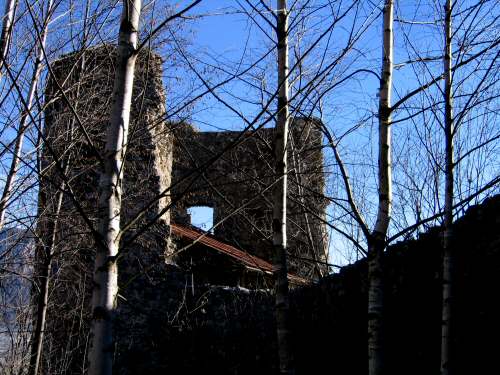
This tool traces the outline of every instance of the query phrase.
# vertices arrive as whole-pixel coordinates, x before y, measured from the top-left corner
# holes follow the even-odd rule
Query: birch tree
[[[441,343],[441,375],[447,375],[453,374],[451,359],[452,334],[451,319],[451,315],[452,311],[451,306],[453,295],[452,290],[453,284],[453,266],[451,245],[453,217],[454,177],[453,136],[454,130],[453,121],[452,74],[452,0],[446,0],[445,11],[445,22],[444,29],[445,39],[444,60],[443,58],[445,79],[444,100],[445,108],[444,121],[445,143],[445,196],[444,219],[443,250],[442,299],[442,320]]]
[[[3,66],[6,60],[10,44],[13,26],[14,21],[14,17],[17,0],[5,0],[5,9],[3,19],[2,29],[0,37],[0,80],[2,75]]]
[[[288,61],[288,13],[286,0],[277,0],[277,25],[276,29],[278,41],[277,47],[278,55],[278,103],[276,128],[274,142],[275,176],[282,181],[276,184],[273,190],[273,220],[272,224],[273,234],[273,245],[276,258],[275,267],[275,302],[280,374],[294,374],[290,344],[288,280],[287,275],[287,258],[286,254],[287,242],[286,220],[287,210],[286,206],[287,200],[287,142],[289,119],[289,113],[288,92],[289,88],[288,77],[289,72]]]
[[[41,259],[39,268],[37,272],[38,299],[36,309],[36,321],[33,334],[31,346],[31,354],[29,372],[30,375],[35,375],[39,374],[42,355],[43,343],[47,318],[47,312],[49,296],[49,290],[50,274],[52,263],[54,256],[54,249],[56,240],[59,217],[63,200],[65,184],[63,179],[61,180],[55,200],[53,215],[47,222],[47,232],[48,234],[47,243],[41,243],[42,254],[37,255]],[[45,196],[43,204],[46,206],[48,197]],[[65,172],[68,172],[68,163],[66,161]]]
[[[368,239],[368,275],[369,279],[368,300],[368,341],[369,375],[379,375],[383,373],[382,321],[383,307],[383,287],[382,283],[383,275],[382,259],[391,212],[392,187],[391,180],[391,139],[390,135],[391,115],[391,103],[393,56],[393,10],[394,4],[393,0],[385,0],[383,15],[383,59],[379,93],[379,109],[378,114],[379,120],[378,199],[378,208],[377,217],[374,229]]]
[[[89,375],[112,375],[113,349],[112,319],[115,312],[118,283],[117,257],[119,248],[120,236],[120,216],[124,163],[128,134],[133,84],[138,42],[138,32],[141,7],[141,0],[124,0],[119,33],[116,66],[110,122],[107,132],[104,159],[104,170],[101,175],[99,183],[99,225],[98,229],[102,242],[97,243],[97,251],[94,268],[94,287],[92,295],[92,342],[89,354],[90,368]]]

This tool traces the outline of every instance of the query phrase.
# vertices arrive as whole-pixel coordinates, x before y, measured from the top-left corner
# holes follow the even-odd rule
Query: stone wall
[[[173,222],[189,223],[187,208],[194,206],[210,206],[214,211],[215,236],[267,261],[273,262],[272,235],[272,187],[277,180],[274,172],[272,150],[274,129],[264,128],[242,134],[236,131],[201,132],[186,124],[177,124],[174,128],[175,138],[174,142],[173,185]],[[327,261],[327,241],[324,221],[327,202],[324,198],[324,185],[322,141],[322,134],[315,120],[296,118],[290,125],[291,132],[288,160],[289,167],[288,216],[288,252],[291,272],[308,279],[316,279],[326,271],[325,267],[310,260]]]
[[[104,45],[87,50],[84,54],[78,52],[64,56],[51,65],[54,76],[49,79],[46,90],[46,102],[43,159],[44,174],[41,181],[39,211],[41,219],[39,229],[44,243],[48,244],[50,223],[55,217],[55,200],[61,178],[60,170],[66,168],[69,178],[58,224],[52,273],[50,304],[48,314],[49,327],[46,342],[45,372],[52,374],[81,372],[88,343],[91,283],[95,248],[93,235],[83,216],[97,229],[98,180],[101,167],[94,149],[102,153],[111,105],[116,54],[113,46]],[[169,231],[170,217],[168,209],[141,235],[130,242],[136,231],[161,213],[169,204],[168,196],[156,199],[170,184],[172,156],[171,138],[164,121],[165,101],[162,79],[162,60],[146,49],[138,55],[133,95],[129,141],[125,164],[122,209],[122,226],[142,211],[146,212],[126,233],[122,241],[119,263],[119,316],[127,321],[131,330],[139,335],[140,326],[144,324],[136,310],[142,308],[144,314],[156,307],[153,300],[146,297],[163,280],[165,272],[165,253],[169,248]],[[118,341],[124,345],[139,344],[136,335],[128,333]],[[61,93],[60,86],[79,116],[78,122]]]
[[[276,343],[272,296],[267,292],[212,286],[194,292],[186,289],[182,303],[164,310],[178,312],[170,324],[162,323],[161,336],[156,357],[163,359],[152,368],[152,373],[181,371],[186,373],[251,374],[277,374]],[[441,237],[439,229],[435,228],[413,240],[409,240],[392,245],[384,257],[385,269],[385,332],[387,375],[439,374],[441,315]],[[496,355],[498,347],[496,343],[500,333],[500,304],[498,298],[500,288],[500,196],[495,196],[479,206],[472,207],[455,224],[454,246],[457,269],[455,310],[458,335],[456,342],[457,374],[492,374],[500,371]],[[367,304],[366,262],[363,260],[344,268],[338,273],[322,279],[318,284],[292,290],[292,309],[293,347],[298,374],[336,373],[340,375],[367,374]],[[143,362],[137,360],[130,364],[131,370]],[[145,373],[133,369],[134,374]]]

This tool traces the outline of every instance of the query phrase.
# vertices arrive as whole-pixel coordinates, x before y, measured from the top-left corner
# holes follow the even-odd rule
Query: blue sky
[[[375,75],[379,73],[381,61],[381,33],[380,2],[362,2],[336,25],[332,32],[324,37],[305,60],[303,67],[304,83],[318,70],[339,56],[350,33],[364,31],[353,50],[338,64],[316,90],[310,93],[309,98],[321,97],[312,114],[320,117],[330,130],[341,139],[339,148],[351,175],[356,195],[361,198],[359,204],[369,223],[373,223],[376,188],[376,118],[378,81]],[[275,53],[265,55],[273,45],[271,28],[257,15],[258,25],[242,12],[242,7],[249,9],[244,0],[205,0],[188,14],[192,17],[178,30],[183,49],[196,69],[212,86],[225,79],[232,73],[245,71],[251,63],[257,64],[240,79],[235,79],[216,90],[217,94],[244,117],[251,120],[259,110],[261,102],[268,99],[269,94],[260,95],[260,87],[271,93],[276,86],[276,73]],[[398,66],[394,73],[394,101],[441,70],[442,28],[440,3],[430,0],[415,2],[397,1],[396,6],[395,61]],[[394,126],[395,210],[401,225],[412,220],[412,213],[405,211],[411,206],[414,192],[408,189],[410,177],[429,179],[428,170],[434,167],[426,150],[430,148],[438,155],[442,149],[439,124],[431,114],[399,123]],[[340,12],[356,2],[334,1],[335,9],[326,7],[327,1],[316,0],[309,3],[320,9],[307,8],[309,16],[301,23],[294,24],[290,40],[292,65],[297,53],[302,54],[332,22],[331,13]],[[168,90],[167,109],[172,110],[205,89],[179,55],[166,48],[164,52],[166,84]],[[203,130],[242,130],[246,124],[242,119],[209,94],[184,111],[190,114],[188,120]],[[81,4],[73,5],[71,12],[65,8],[69,3],[63,2],[50,29],[49,52],[52,58],[76,48],[78,43],[68,41],[74,31],[81,27]],[[464,161],[467,181],[485,181],[500,170],[498,143],[494,143],[487,158],[482,156]],[[458,150],[465,150],[480,142],[484,134],[493,134],[498,125],[496,116],[489,115],[482,125],[475,119],[470,121],[471,126],[461,131]],[[325,156],[329,179],[326,194],[332,198],[345,198],[331,154],[326,149]],[[119,6],[108,17],[109,24],[97,33],[92,29],[95,43],[102,41],[115,42]],[[472,1],[456,2],[456,42],[466,43],[467,39],[460,39],[467,28],[467,10]],[[22,56],[33,41],[33,31],[26,22],[17,29],[16,56]],[[145,19],[163,19],[171,2],[151,1],[146,3]],[[435,88],[416,98],[398,116],[402,116],[440,96],[439,89]],[[479,79],[484,66],[466,68],[462,76],[470,75],[471,79],[457,90],[461,97]],[[484,2],[484,9],[475,20],[483,22],[497,16],[500,11],[492,0]],[[15,121],[20,107],[15,97],[3,110],[3,122]],[[485,43],[498,36],[498,27],[490,27],[474,38]],[[374,73],[359,73],[326,93],[326,89],[360,68],[369,69]],[[333,236],[332,246],[340,255],[345,247],[342,238]],[[343,220],[342,213],[330,208],[329,219],[333,224]],[[418,63],[404,63],[419,56],[437,58],[434,62]],[[292,95],[302,83],[293,72]],[[12,132],[4,132],[1,139],[5,144],[12,136]],[[183,0],[176,3],[178,10],[191,1]],[[9,163],[9,156],[2,159],[4,172]],[[438,118],[441,107],[437,106],[431,111]],[[27,153],[33,146],[32,142],[25,143]],[[296,19],[297,11],[292,9],[291,20]],[[470,53],[482,46],[470,45]],[[490,113],[498,113],[498,101]],[[33,130],[30,134],[33,143],[37,138]],[[331,260],[336,263],[345,263],[346,259]],[[304,108],[312,107],[312,103],[304,102]],[[30,76],[29,69],[25,67],[26,78]],[[169,36],[167,30],[158,38]],[[72,12],[72,23],[66,18]],[[481,133],[473,130],[480,125]],[[465,103],[459,97],[456,104]],[[301,4],[291,0],[289,4]],[[435,142],[427,144],[427,138]],[[432,209],[432,198],[428,205]],[[274,102],[269,109],[274,110]]]
[[[231,71],[242,60],[247,59],[251,60],[264,53],[273,45],[266,34],[253,23],[247,15],[242,13],[237,1],[207,1],[193,13],[201,16],[192,23],[192,46],[193,54],[203,57],[203,61],[197,66],[208,65],[227,64],[227,70]],[[360,94],[366,96],[365,107],[375,102],[378,83],[376,79],[368,76],[343,92],[343,96],[335,98],[333,108],[325,112],[324,117],[336,122],[337,126],[348,129],[360,115],[360,109],[351,106],[353,98],[360,102]],[[211,97],[207,97],[196,107],[191,121],[203,131],[238,130],[244,128],[244,122],[236,115]],[[251,119],[254,113],[258,110],[258,106],[246,103],[244,99],[248,99],[257,96],[257,92],[241,81],[235,81],[216,92],[245,116]],[[305,46],[315,40],[330,21],[321,13],[315,22],[311,23],[311,31],[305,30],[303,37]],[[193,223],[205,228],[210,227],[212,211],[205,208],[195,208],[192,213]],[[318,46],[318,50],[330,48],[329,54],[334,55],[341,45],[346,32],[339,25],[336,41],[326,39]],[[276,68],[274,64],[275,54],[273,53],[263,63],[263,69],[267,69],[265,74],[269,91],[276,85],[274,72]],[[331,262],[344,264],[348,261],[342,257],[337,257],[334,248],[334,242],[331,242]],[[366,11],[364,15],[370,27],[375,25],[377,14]],[[213,74],[212,84],[224,79],[224,74]],[[372,43],[371,50],[367,49],[365,57],[369,56],[374,48],[373,41],[368,41]],[[274,37],[269,27],[265,24],[264,30]],[[370,29],[367,35],[376,36]],[[344,107],[344,111],[338,111],[339,107]],[[349,25],[349,19],[344,23]],[[352,110],[345,110],[349,106]],[[377,50],[376,57],[380,56]],[[344,246],[338,243],[339,248]],[[306,30],[308,25],[303,25]],[[355,139],[350,143],[356,143]]]
[[[364,30],[353,51],[336,66],[325,85],[331,85],[358,69],[370,69],[374,73],[359,73],[322,97],[321,106],[315,108],[313,115],[320,116],[332,132],[342,139],[340,149],[355,184],[355,193],[364,199],[359,201],[361,209],[366,215],[370,227],[373,223],[376,204],[376,125],[378,79],[381,63],[381,31],[380,2],[370,3],[361,2],[354,19],[354,11],[335,26],[334,31],[317,45],[303,65],[312,72],[322,66],[321,58],[330,61],[335,59],[342,50],[347,36],[353,30]],[[228,77],[227,72],[240,71],[264,54],[273,45],[265,33],[270,33],[270,27],[255,15],[263,31],[246,15],[241,13],[242,6],[248,9],[244,1],[204,1],[193,13],[199,16],[192,24],[192,36],[190,50],[198,59],[195,65],[212,85]],[[439,3],[430,0],[417,2],[396,2],[394,73],[393,103],[409,91],[427,81],[443,68],[440,57],[443,46],[442,29],[442,8]],[[432,163],[414,131],[427,122],[429,127],[436,121],[431,117],[417,117],[413,120],[401,122],[393,127],[395,187],[395,212],[401,225],[414,219],[411,210],[412,200],[405,188],[409,183],[407,173],[419,170],[422,176]],[[248,82],[236,81],[216,90],[217,94],[249,120],[259,109],[258,89],[249,85],[258,83],[257,75],[271,92],[276,85],[274,54],[262,59]],[[195,106],[191,121],[202,130],[238,130],[244,128],[244,121],[209,95]],[[330,8],[324,8],[307,19],[303,25],[295,25],[290,41],[292,62],[299,35],[302,53],[331,23]],[[328,196],[342,198],[343,187],[334,177],[336,172],[330,153],[326,149],[325,160],[331,173],[327,191]],[[408,111],[441,96],[438,85],[424,95],[416,96],[396,118],[406,116]],[[336,248],[339,255],[332,258],[332,262],[342,264],[353,259],[344,257],[345,244],[341,238],[332,233],[332,251]],[[464,25],[457,26],[457,39],[466,30],[468,2],[456,4],[457,22],[465,21]],[[439,153],[441,131],[434,123],[431,137],[434,141],[433,148]],[[340,212],[329,211],[332,222],[342,217]],[[421,57],[434,59],[423,64],[413,61]],[[353,2],[334,2],[347,8]],[[413,157],[408,155],[410,149],[417,150]],[[313,1],[314,5],[323,5],[327,2]],[[480,17],[488,17],[488,7]],[[214,67],[223,65],[225,72]],[[493,166],[490,176],[499,166]],[[297,15],[292,11],[291,20]],[[435,113],[439,117],[439,107]]]

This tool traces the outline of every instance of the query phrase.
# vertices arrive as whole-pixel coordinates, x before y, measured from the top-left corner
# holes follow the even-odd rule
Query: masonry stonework
[[[220,374],[275,374],[279,373],[273,297],[269,291],[210,286],[188,294],[183,307],[173,323],[167,323],[159,329],[157,355],[163,359],[151,373]],[[442,232],[441,228],[433,228],[415,238],[393,244],[384,254],[385,335],[386,375],[439,374],[440,359]],[[308,286],[294,289],[290,292],[291,308],[291,345],[294,355],[297,374],[367,375],[367,296],[368,284],[366,259],[362,259]],[[456,294],[455,298],[457,335],[455,345],[458,375],[489,374],[498,373],[498,347],[495,343],[500,335],[500,302],[498,297],[500,289],[500,194],[470,209],[454,223],[453,247],[456,255]],[[143,374],[145,357],[143,352],[141,356],[129,357],[128,367],[134,374]]]
[[[139,54],[136,68],[129,137],[124,173],[121,225],[127,229],[122,239],[118,263],[120,288],[115,326],[117,372],[122,374],[134,373],[127,361],[142,352],[148,357],[149,370],[166,365],[160,357],[152,359],[158,351],[158,327],[177,321],[188,287],[195,296],[194,277],[177,262],[179,246],[171,237],[170,221],[189,226],[187,207],[202,205],[215,208],[215,236],[246,252],[272,263],[271,228],[271,191],[276,180],[272,168],[272,129],[264,128],[250,132],[201,132],[186,124],[165,122],[165,100],[162,82],[162,60],[146,48]],[[49,246],[51,225],[57,220],[45,345],[44,372],[52,374],[71,374],[85,372],[89,338],[91,284],[97,222],[98,183],[105,137],[111,105],[116,51],[112,45],[103,45],[64,56],[53,63],[46,89],[45,129],[39,204],[41,246]],[[322,137],[315,120],[295,119],[291,127],[289,166],[290,193],[288,205],[290,272],[306,279],[317,279],[326,272],[326,267],[315,261],[326,262],[326,240],[323,222],[325,214]],[[228,261],[214,261],[216,278],[206,278],[223,285],[235,278],[230,273],[242,272],[242,267],[220,271]],[[65,185],[61,211],[56,213],[56,196],[64,179]]]
[[[46,100],[44,141],[39,211],[41,219],[40,231],[43,242],[47,243],[50,237],[47,224],[55,218],[55,197],[60,186],[61,172],[65,171],[68,177],[57,229],[48,317],[47,338],[45,342],[47,356],[44,367],[45,373],[81,373],[85,365],[85,356],[88,346],[91,282],[95,250],[94,239],[98,215],[97,208],[100,165],[111,104],[114,75],[115,49],[109,45],[102,46],[64,56],[51,65],[52,74],[46,89]],[[139,55],[136,69],[129,136],[124,173],[121,226],[130,226],[122,240],[119,264],[119,295],[117,320],[127,320],[127,332],[116,332],[121,346],[133,346],[142,341],[139,337],[147,330],[147,316],[151,310],[161,308],[153,292],[164,279],[166,271],[165,254],[169,248],[170,202],[165,190],[170,186],[172,157],[172,139],[165,124],[165,100],[162,82],[162,61],[158,56],[145,50]],[[74,111],[78,113],[78,120],[74,115]]]
[[[188,207],[207,206],[214,208],[214,235],[251,254],[273,263],[272,234],[272,190],[277,179],[273,170],[272,151],[274,128],[264,128],[244,133],[238,131],[202,132],[187,124],[177,124],[173,129],[175,136],[174,144],[173,185],[172,191],[173,203],[172,217],[174,222],[189,223]],[[297,118],[291,122],[289,140],[288,163],[289,170],[288,177],[287,225],[288,239],[287,249],[290,272],[307,279],[317,279],[326,273],[326,268],[321,262],[327,262],[327,240],[324,222],[327,202],[324,197],[325,178],[323,168],[322,135],[316,120]]]

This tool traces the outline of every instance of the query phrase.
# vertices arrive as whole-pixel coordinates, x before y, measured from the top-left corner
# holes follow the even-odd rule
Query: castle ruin
[[[263,127],[249,131],[199,132],[191,124],[166,122],[165,97],[162,82],[162,62],[160,57],[145,49],[137,59],[129,138],[123,184],[122,227],[128,227],[122,241],[119,263],[119,295],[116,331],[119,353],[147,346],[152,321],[165,319],[166,304],[179,303],[171,295],[172,272],[186,274],[185,283],[216,284],[251,287],[269,287],[273,258],[271,239],[272,185],[276,181],[272,167],[272,147],[273,129]],[[41,240],[47,242],[50,235],[47,223],[59,216],[53,259],[48,335],[45,343],[48,354],[43,369],[48,373],[81,373],[84,369],[88,342],[92,263],[93,259],[100,161],[108,121],[114,74],[115,50],[113,46],[104,45],[66,55],[52,64],[53,75],[47,83],[43,158],[39,208]],[[289,161],[290,168],[288,210],[290,280],[305,284],[326,274],[327,242],[324,224],[327,201],[323,198],[324,178],[323,171],[322,136],[316,120],[297,118],[291,122]],[[199,238],[208,238],[219,245],[208,246],[197,238],[186,245],[186,233],[193,233],[187,209],[196,206],[208,206],[214,209],[214,234],[199,232]],[[61,212],[56,212],[55,198],[63,180],[66,185]]]

